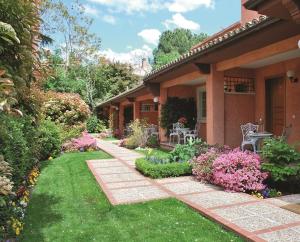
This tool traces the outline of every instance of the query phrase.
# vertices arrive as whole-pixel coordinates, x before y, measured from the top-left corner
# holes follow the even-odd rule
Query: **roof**
[[[144,79],[144,83],[155,77],[174,68],[195,58],[214,50],[214,49],[232,41],[233,40],[238,38],[249,32],[256,29],[265,24],[274,22],[274,20],[266,16],[262,15],[258,18],[256,18],[249,22],[245,24],[228,31],[221,35],[214,38],[207,42],[205,41],[201,45],[196,48],[191,49],[188,53],[184,54],[175,60],[167,64],[162,66],[146,75]]]
[[[109,99],[98,104],[96,104],[96,107],[99,107],[107,105],[113,102],[126,97],[127,96],[141,90],[146,87],[143,83],[141,84],[140,84],[134,87],[119,94]]]
[[[244,4],[244,5],[247,9],[256,10],[259,4],[264,3],[262,2],[266,2],[266,0],[249,0],[245,3]]]

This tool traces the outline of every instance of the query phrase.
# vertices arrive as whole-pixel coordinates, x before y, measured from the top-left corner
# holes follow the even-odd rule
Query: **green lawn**
[[[38,242],[46,241],[77,242],[104,241],[113,242],[126,241],[130,242],[137,241],[151,241],[155,242],[178,241],[223,241],[243,241],[232,233],[225,231],[219,226],[201,216],[182,203],[174,199],[161,200],[131,205],[111,206],[88,169],[85,160],[106,158],[110,156],[99,151],[90,153],[69,153],[51,161],[44,167],[32,195],[27,212],[24,231],[19,241]]]
[[[103,140],[108,141],[118,141],[120,140],[114,137],[105,137],[107,138],[103,138]]]

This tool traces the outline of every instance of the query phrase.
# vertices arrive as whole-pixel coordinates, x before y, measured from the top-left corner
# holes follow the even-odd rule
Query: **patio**
[[[282,206],[289,204],[299,203],[300,199],[299,195],[274,199],[268,199],[262,200],[244,193],[228,193],[215,186],[198,182],[189,176],[187,177],[171,178],[155,180],[146,178],[136,171],[134,167],[135,158],[142,157],[137,153],[118,146],[109,142],[98,140],[98,146],[103,150],[115,157],[114,159],[104,160],[93,160],[87,161],[89,167],[101,187],[112,204],[124,204],[133,203],[169,197],[174,197],[190,206],[206,217],[218,222],[223,226],[236,232],[246,239],[253,241],[299,241],[300,233],[300,215],[283,209]]]

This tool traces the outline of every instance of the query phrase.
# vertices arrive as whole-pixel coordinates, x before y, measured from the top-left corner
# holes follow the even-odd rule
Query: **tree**
[[[160,38],[158,46],[153,52],[154,60],[154,69],[166,64],[173,60],[174,60],[183,54],[190,50],[191,47],[204,40],[208,35],[204,33],[197,34],[193,34],[190,30],[186,29],[181,29],[177,28],[172,31],[170,30],[163,32]]]
[[[97,59],[101,43],[101,39],[95,34],[90,32],[90,28],[94,20],[84,13],[85,7],[76,0],[73,1],[70,7],[65,5],[62,0],[43,0],[41,6],[41,14],[43,21],[41,28],[44,33],[48,35],[55,34],[62,38],[63,42],[57,46],[61,51],[64,56],[65,63],[67,68],[74,63],[83,62]]]

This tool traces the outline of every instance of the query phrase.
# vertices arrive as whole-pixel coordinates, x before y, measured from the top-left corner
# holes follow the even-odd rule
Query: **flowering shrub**
[[[256,154],[249,152],[243,152],[237,149],[225,154],[221,154],[213,163],[213,179],[214,183],[223,187],[229,191],[243,192],[250,191],[259,191],[265,188],[263,182],[267,177],[267,173],[261,172],[261,162],[260,157]]]
[[[49,119],[57,123],[69,126],[76,125],[83,123],[87,120],[90,115],[89,107],[81,98],[79,94],[65,93],[59,93],[50,91],[45,94],[45,101],[42,108],[42,111],[46,119]]]
[[[69,142],[65,143],[63,146],[63,150],[66,151],[81,151],[81,152],[85,151],[96,150],[97,148],[97,142],[95,138],[94,138],[86,132],[83,132],[81,137],[77,138],[78,139],[73,139]]]
[[[217,149],[213,148],[211,148],[205,153],[200,154],[200,156],[194,158],[191,162],[193,169],[192,168],[193,175],[195,175],[197,179],[203,182],[212,182],[213,174],[213,163],[214,161],[220,154]]]

